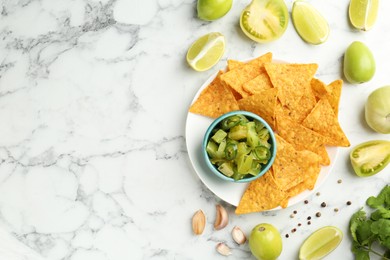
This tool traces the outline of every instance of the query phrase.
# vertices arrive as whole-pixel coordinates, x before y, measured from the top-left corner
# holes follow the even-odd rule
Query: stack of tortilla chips
[[[268,53],[246,63],[228,59],[228,67],[226,72],[220,71],[216,77],[200,94],[190,108],[190,112],[213,118],[234,110],[245,110],[257,114],[268,122],[276,134],[277,146],[277,153],[274,163],[268,172],[256,180],[251,182],[244,193],[236,210],[237,214],[257,212],[273,209],[279,206],[287,208],[289,199],[304,191],[313,189],[322,166],[330,165],[330,160],[325,146],[339,146],[346,147],[350,144],[338,121],[338,110],[343,80],[337,80],[327,85],[314,76],[318,68],[318,64],[300,64],[280,63],[272,61],[272,53]]]

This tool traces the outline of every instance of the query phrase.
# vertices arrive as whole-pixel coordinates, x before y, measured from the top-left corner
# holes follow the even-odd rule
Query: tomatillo
[[[379,133],[386,134],[390,134],[390,86],[384,86],[373,91],[369,96],[366,102],[365,107],[365,118],[368,125],[374,130]]]
[[[390,160],[390,141],[380,140],[375,140],[362,143],[353,148],[350,154],[350,158],[352,166],[355,172],[358,176],[365,177],[371,176],[378,173],[382,170],[389,164]]]
[[[220,18],[227,14],[230,10],[232,6],[232,0],[198,0],[197,5],[197,9],[198,17],[203,20],[210,21],[212,21]]]

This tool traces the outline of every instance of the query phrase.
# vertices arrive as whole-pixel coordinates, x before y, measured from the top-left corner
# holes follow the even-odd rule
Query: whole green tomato
[[[349,82],[354,84],[366,82],[370,80],[374,76],[376,68],[375,61],[372,53],[366,45],[359,41],[355,41],[348,47],[345,53],[344,58],[344,74],[346,78]]]
[[[278,258],[282,251],[282,240],[281,236],[279,232],[272,224],[263,223],[255,226],[252,230],[249,239],[249,246],[252,253],[257,259],[262,260],[273,260]]]
[[[390,134],[390,86],[384,86],[373,91],[368,97],[365,106],[365,118],[368,125],[374,130],[379,133],[386,134]]]
[[[197,9],[198,17],[203,20],[210,21],[212,21],[218,19],[222,17],[228,13],[232,6],[232,0],[198,0],[197,5]]]

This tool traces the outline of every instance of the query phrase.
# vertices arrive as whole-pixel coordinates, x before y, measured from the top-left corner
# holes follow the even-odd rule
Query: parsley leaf
[[[370,260],[370,253],[380,256],[384,259],[390,259],[390,185],[386,185],[382,190],[377,197],[373,196],[369,197],[366,201],[366,204],[374,210],[369,217],[367,214],[362,208],[351,216],[350,223],[350,232],[353,239],[352,247],[352,251],[354,254],[356,259],[361,260]],[[376,252],[371,247],[373,243],[379,244],[384,251],[384,253]]]

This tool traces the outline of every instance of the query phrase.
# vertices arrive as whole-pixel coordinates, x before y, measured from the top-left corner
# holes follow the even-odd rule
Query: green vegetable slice
[[[255,157],[259,160],[266,160],[270,159],[271,155],[270,151],[267,147],[263,146],[257,146],[256,148],[255,146],[254,153]]]
[[[226,138],[227,134],[226,132],[221,129],[220,129],[210,138],[213,140],[217,143],[219,144],[220,143]]]
[[[242,122],[247,122],[248,120],[242,115],[235,115],[230,117],[229,117],[225,119],[221,122],[221,126],[224,131],[228,130],[233,127],[241,123]]]
[[[232,162],[225,162],[221,164],[218,168],[219,171],[221,172],[225,175],[229,177],[231,177],[234,173],[234,168]]]
[[[232,160],[236,158],[237,154],[237,144],[232,142],[230,142],[226,145],[225,152],[225,158],[228,160]]]
[[[354,170],[357,175],[364,177],[371,176],[379,172],[385,168],[390,161],[390,141],[376,140],[363,143],[357,146],[351,151],[350,155],[350,159]]]

